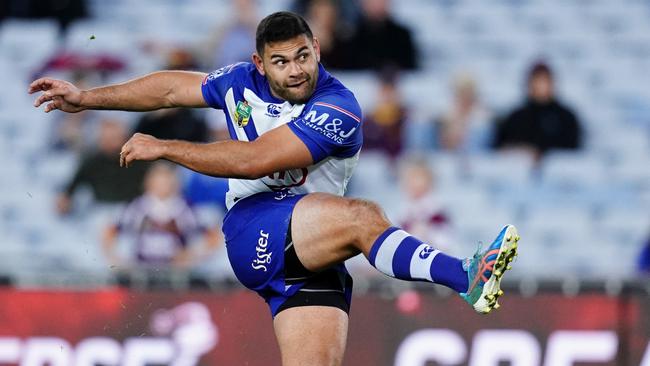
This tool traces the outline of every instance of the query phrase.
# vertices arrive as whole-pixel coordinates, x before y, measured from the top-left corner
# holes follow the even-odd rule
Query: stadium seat
[[[532,156],[526,154],[513,152],[499,152],[495,153],[489,153],[469,155],[466,162],[466,174],[475,182],[479,184],[485,184],[507,189],[516,186],[523,186],[529,184],[533,170],[533,166],[534,162]]]
[[[564,205],[560,202],[556,202],[554,205],[537,207],[533,210],[526,213],[526,228],[552,233],[555,232],[561,235],[570,232],[584,233],[592,230],[594,221],[594,212],[587,207],[581,206],[570,206]]]
[[[603,184],[606,182],[606,168],[605,163],[600,157],[576,152],[551,152],[545,156],[541,168],[542,183],[549,185],[563,187],[584,187]]]
[[[629,206],[624,208],[620,207],[604,209],[598,219],[593,231],[605,236],[620,246],[628,246],[639,247],[644,241],[650,237],[650,213],[647,208],[642,206],[632,207]]]
[[[435,184],[438,189],[442,191],[451,190],[455,189],[461,182],[461,162],[462,158],[456,154],[451,153],[435,152],[427,156],[430,163],[430,167],[435,177]]]

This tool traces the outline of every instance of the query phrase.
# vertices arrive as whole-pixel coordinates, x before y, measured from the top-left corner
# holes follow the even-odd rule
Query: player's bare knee
[[[374,241],[375,238],[388,227],[390,226],[390,223],[386,217],[382,208],[377,204],[371,201],[360,199],[350,199],[348,203],[351,217],[350,223],[354,223],[353,225],[355,232],[359,235],[358,242],[359,245],[366,246],[369,241]]]
[[[351,210],[354,216],[356,222],[357,222],[363,226],[374,225],[380,225],[384,224],[388,222],[385,216],[383,209],[377,204],[371,201],[366,200],[362,199],[351,199],[350,204],[352,208]]]

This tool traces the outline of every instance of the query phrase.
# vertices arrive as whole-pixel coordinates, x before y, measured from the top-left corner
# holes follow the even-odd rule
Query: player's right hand
[[[55,109],[67,112],[74,113],[81,111],[85,109],[81,104],[81,98],[82,94],[81,90],[69,82],[45,77],[36,80],[31,83],[29,87],[28,93],[32,94],[39,91],[44,91],[34,102],[34,107],[38,107],[44,103],[47,103],[44,110],[47,113]]]

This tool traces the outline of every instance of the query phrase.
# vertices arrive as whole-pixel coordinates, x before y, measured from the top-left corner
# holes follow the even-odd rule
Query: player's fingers
[[[28,93],[31,94],[37,91],[45,90],[50,89],[54,82],[54,80],[50,78],[39,78],[31,83],[29,86]]]
[[[47,92],[45,92],[35,100],[34,105],[34,107],[38,107],[42,104],[46,102],[50,101],[53,99],[53,95],[51,93]]]
[[[46,91],[34,102],[34,106],[36,107],[40,106],[44,102],[52,100],[58,97],[64,96],[67,92],[68,91],[64,88],[60,87],[61,88],[54,88]]]
[[[129,152],[132,148],[132,138],[128,140],[127,141],[122,147],[120,151],[121,154]]]
[[[124,165],[127,169],[130,165],[134,160],[137,160],[135,152],[131,151],[129,151],[123,155],[124,163]]]
[[[120,167],[124,167],[125,163],[125,156],[127,152],[127,146],[125,143],[121,149],[119,156],[120,162]]]
[[[44,108],[45,113],[48,113],[53,110],[58,109],[59,109],[59,106],[58,106],[56,101],[53,101],[45,106],[45,110]]]
[[[31,94],[37,91],[41,90],[42,86],[44,83],[45,79],[41,78],[36,80],[31,83],[30,84],[28,88],[28,93]]]
[[[128,169],[128,164],[127,159],[128,153],[126,152],[120,154],[120,166],[123,167],[127,167]]]
[[[125,143],[121,149],[120,154],[120,166],[124,167],[128,167],[129,159],[133,160],[133,150],[131,142],[131,140],[130,140]]]

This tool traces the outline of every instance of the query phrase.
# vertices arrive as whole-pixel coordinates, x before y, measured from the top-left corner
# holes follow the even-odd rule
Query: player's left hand
[[[164,150],[164,141],[157,139],[153,136],[140,133],[135,133],[123,146],[120,153],[120,167],[128,167],[130,163],[136,160],[150,161],[159,159],[163,156]]]

